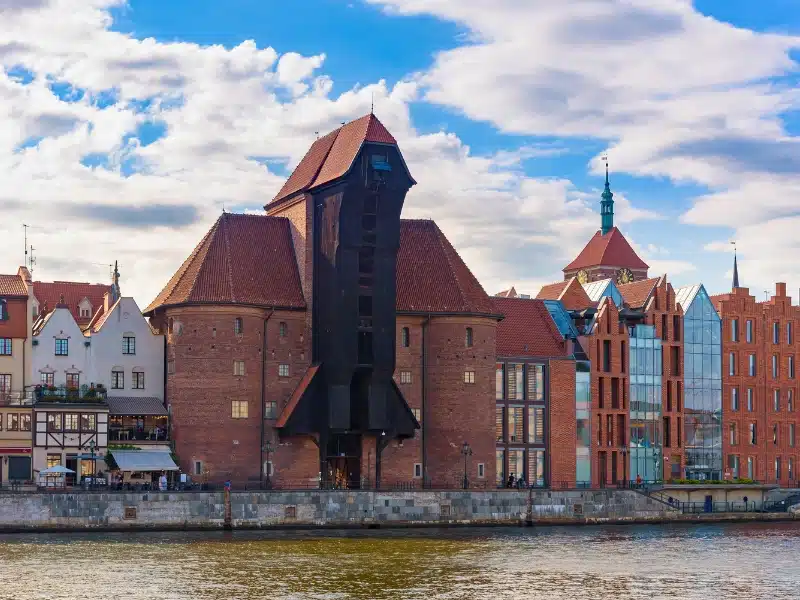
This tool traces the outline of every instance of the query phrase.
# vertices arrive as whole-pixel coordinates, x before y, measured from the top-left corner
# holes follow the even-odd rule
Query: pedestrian
[[[637,487],[641,487],[642,483],[642,478],[640,474],[637,474],[636,479],[636,483]]]
[[[507,483],[507,488],[512,488],[514,487],[515,477],[513,473],[512,472],[509,476]]]
[[[166,491],[167,489],[167,479],[166,475],[163,471],[159,479],[159,490],[162,491]]]

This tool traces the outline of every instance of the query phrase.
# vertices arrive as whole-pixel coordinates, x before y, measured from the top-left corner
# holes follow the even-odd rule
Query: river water
[[[575,527],[300,533],[236,532],[232,533],[42,534],[0,536],[0,598],[19,600],[46,599],[185,600],[294,599],[514,599],[625,600],[630,599],[775,600],[800,598],[800,524],[755,524],[744,525]]]

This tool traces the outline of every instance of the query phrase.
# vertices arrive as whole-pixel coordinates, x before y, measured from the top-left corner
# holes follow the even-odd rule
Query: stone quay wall
[[[114,529],[147,530],[190,529],[215,529],[393,527],[470,525],[476,526],[569,523],[645,522],[671,520],[680,515],[662,502],[633,491],[604,490],[600,491],[416,491],[412,492],[310,491],[230,492],[227,498],[225,492],[133,493],[98,492],[64,493],[0,493],[0,531],[105,530]]]

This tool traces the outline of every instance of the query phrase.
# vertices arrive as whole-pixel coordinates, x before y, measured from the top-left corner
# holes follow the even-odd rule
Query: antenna
[[[314,133],[315,135],[315,139],[319,140],[319,131],[315,131]]]
[[[769,292],[768,290],[764,290],[765,297],[765,301],[768,301],[769,297]]]
[[[605,164],[606,178],[606,182],[608,182],[609,168],[608,154],[602,154],[601,159]]]
[[[34,266],[36,263],[36,259],[34,255],[34,248],[31,244],[30,249],[29,268],[29,272],[33,277]]]
[[[24,234],[24,265],[27,266],[28,260],[28,255],[27,234],[27,228],[30,227],[26,224],[23,224]]]
[[[370,114],[374,114],[374,92],[372,92],[371,95],[371,107]]]

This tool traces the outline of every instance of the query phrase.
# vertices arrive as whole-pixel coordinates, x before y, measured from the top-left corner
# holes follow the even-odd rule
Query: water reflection
[[[155,599],[398,599],[616,599],[782,599],[797,598],[800,575],[794,560],[800,550],[800,524],[749,524],[745,525],[454,530],[425,530],[392,532],[206,533],[33,535],[0,537],[0,597],[19,600],[96,598]]]

